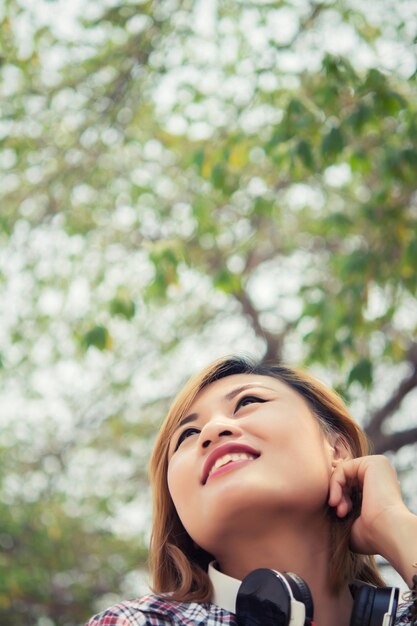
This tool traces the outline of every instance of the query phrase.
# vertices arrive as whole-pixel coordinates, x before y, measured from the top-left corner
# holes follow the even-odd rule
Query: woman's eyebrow
[[[248,389],[255,388],[267,389],[273,391],[275,390],[266,386],[255,383],[248,383],[237,388],[236,388],[224,396],[226,400],[230,401],[235,397],[241,392]],[[199,417],[199,413],[193,413],[180,420],[180,421],[176,427],[174,432],[184,425],[191,422],[196,421]]]
[[[260,383],[248,383],[235,389],[225,395],[225,400],[230,400],[237,396],[239,393],[245,390],[255,388],[267,389],[273,391],[275,390],[267,386],[259,384]]]
[[[197,420],[199,416],[198,413],[193,413],[189,415],[180,420],[180,421],[175,429],[175,431],[182,426],[190,422]]]

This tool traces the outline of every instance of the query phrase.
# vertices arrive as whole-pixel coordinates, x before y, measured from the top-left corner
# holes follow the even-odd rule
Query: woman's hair
[[[156,593],[170,593],[171,598],[180,601],[209,601],[212,589],[207,572],[208,563],[215,558],[196,545],[183,527],[170,495],[167,482],[168,462],[168,449],[173,432],[181,419],[187,414],[198,393],[209,384],[228,376],[239,374],[250,374],[273,377],[286,384],[300,394],[307,402],[326,434],[340,437],[354,458],[369,454],[369,445],[366,436],[350,415],[343,401],[336,393],[308,374],[280,364],[269,364],[265,362],[254,362],[246,358],[232,356],[219,359],[191,378],[175,399],[161,428],[154,447],[150,467],[150,474],[153,491],[153,526],[150,550],[150,562],[153,581],[153,588]],[[354,510],[347,518],[338,518],[330,507],[327,507],[331,530],[330,541],[329,586],[335,593],[345,584],[357,579],[380,586],[385,585],[379,574],[373,557],[356,554],[349,549],[350,531],[355,518]],[[357,516],[359,503],[355,507]]]

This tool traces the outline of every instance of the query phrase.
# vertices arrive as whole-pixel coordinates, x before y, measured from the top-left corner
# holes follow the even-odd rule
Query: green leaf
[[[362,148],[358,148],[352,152],[349,158],[349,164],[353,172],[357,172],[364,173],[370,172],[372,168],[372,162],[369,153]]]
[[[412,148],[406,148],[402,151],[401,156],[402,160],[406,162],[407,164],[413,168],[417,168],[417,150]]]
[[[334,230],[340,234],[344,233],[352,227],[353,223],[351,217],[341,212],[335,212],[324,218],[323,222],[325,231],[328,229]]]
[[[224,163],[218,163],[212,168],[211,175],[211,180],[214,187],[218,189],[222,189],[225,187],[226,177],[226,169]]]
[[[354,382],[359,382],[363,387],[368,388],[371,386],[373,379],[373,365],[371,361],[367,358],[362,358],[353,366],[349,373],[348,380],[348,385],[350,385]]]
[[[288,115],[293,117],[297,117],[301,115],[305,112],[305,106],[299,99],[293,98],[289,101],[287,108],[287,113]]]
[[[371,68],[368,72],[366,79],[365,84],[368,89],[373,90],[379,91],[386,86],[386,78],[379,70],[375,68]]]
[[[345,143],[344,137],[340,127],[333,127],[324,137],[322,142],[321,151],[324,157],[331,158],[336,156],[343,150]]]
[[[334,56],[330,54],[325,54],[322,64],[323,70],[327,78],[335,83],[340,83],[345,86],[357,77],[352,67],[346,58],[339,56]]]
[[[357,107],[346,120],[346,124],[352,128],[355,133],[360,133],[363,129],[365,125],[372,117],[373,113],[371,107],[367,106],[363,102],[359,102]]]
[[[107,350],[111,348],[111,338],[107,328],[101,325],[97,325],[92,328],[84,334],[82,341],[85,348],[94,347],[102,351]]]
[[[400,110],[404,108],[405,102],[403,98],[397,93],[391,90],[388,90],[379,95],[377,100],[378,110],[384,114],[389,115],[396,115]]]
[[[231,272],[227,268],[223,268],[218,271],[214,277],[214,287],[228,294],[237,293],[241,292],[241,281],[240,276]]]
[[[298,142],[296,150],[297,155],[298,155],[303,163],[308,169],[313,170],[314,168],[314,160],[312,151],[310,143],[303,139]]]
[[[405,250],[403,257],[403,261],[401,265],[401,275],[405,286],[411,293],[415,294],[417,291],[416,268],[417,266],[417,237],[414,237],[408,244]]]
[[[121,291],[110,301],[109,306],[110,312],[112,315],[122,317],[128,320],[130,320],[134,317],[136,310],[135,304],[128,294]]]
[[[200,175],[202,174],[205,158],[205,154],[204,150],[200,150],[194,154],[193,161],[195,165],[197,168],[197,170]]]

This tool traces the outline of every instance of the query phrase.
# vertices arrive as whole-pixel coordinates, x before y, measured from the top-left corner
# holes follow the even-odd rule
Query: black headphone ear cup
[[[286,582],[278,576],[276,572],[270,569],[261,568],[253,571],[244,578],[237,593],[236,602],[236,610],[237,622],[239,626],[289,626],[291,619],[291,595]]]
[[[355,594],[354,603],[350,622],[350,626],[370,626],[370,622],[375,598],[376,588],[368,585],[359,586]]]
[[[306,582],[302,578],[295,574],[290,572],[287,572],[282,574],[286,579],[292,590],[295,599],[301,602],[305,605],[306,615],[306,620],[313,621],[314,612],[314,608],[312,596],[309,588]]]

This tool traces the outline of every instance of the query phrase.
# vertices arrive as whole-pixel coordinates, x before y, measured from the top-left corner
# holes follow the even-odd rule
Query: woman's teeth
[[[254,460],[254,456],[248,453],[243,452],[241,453],[233,453],[227,454],[217,459],[211,468],[209,474],[230,462],[233,462],[243,460]]]

